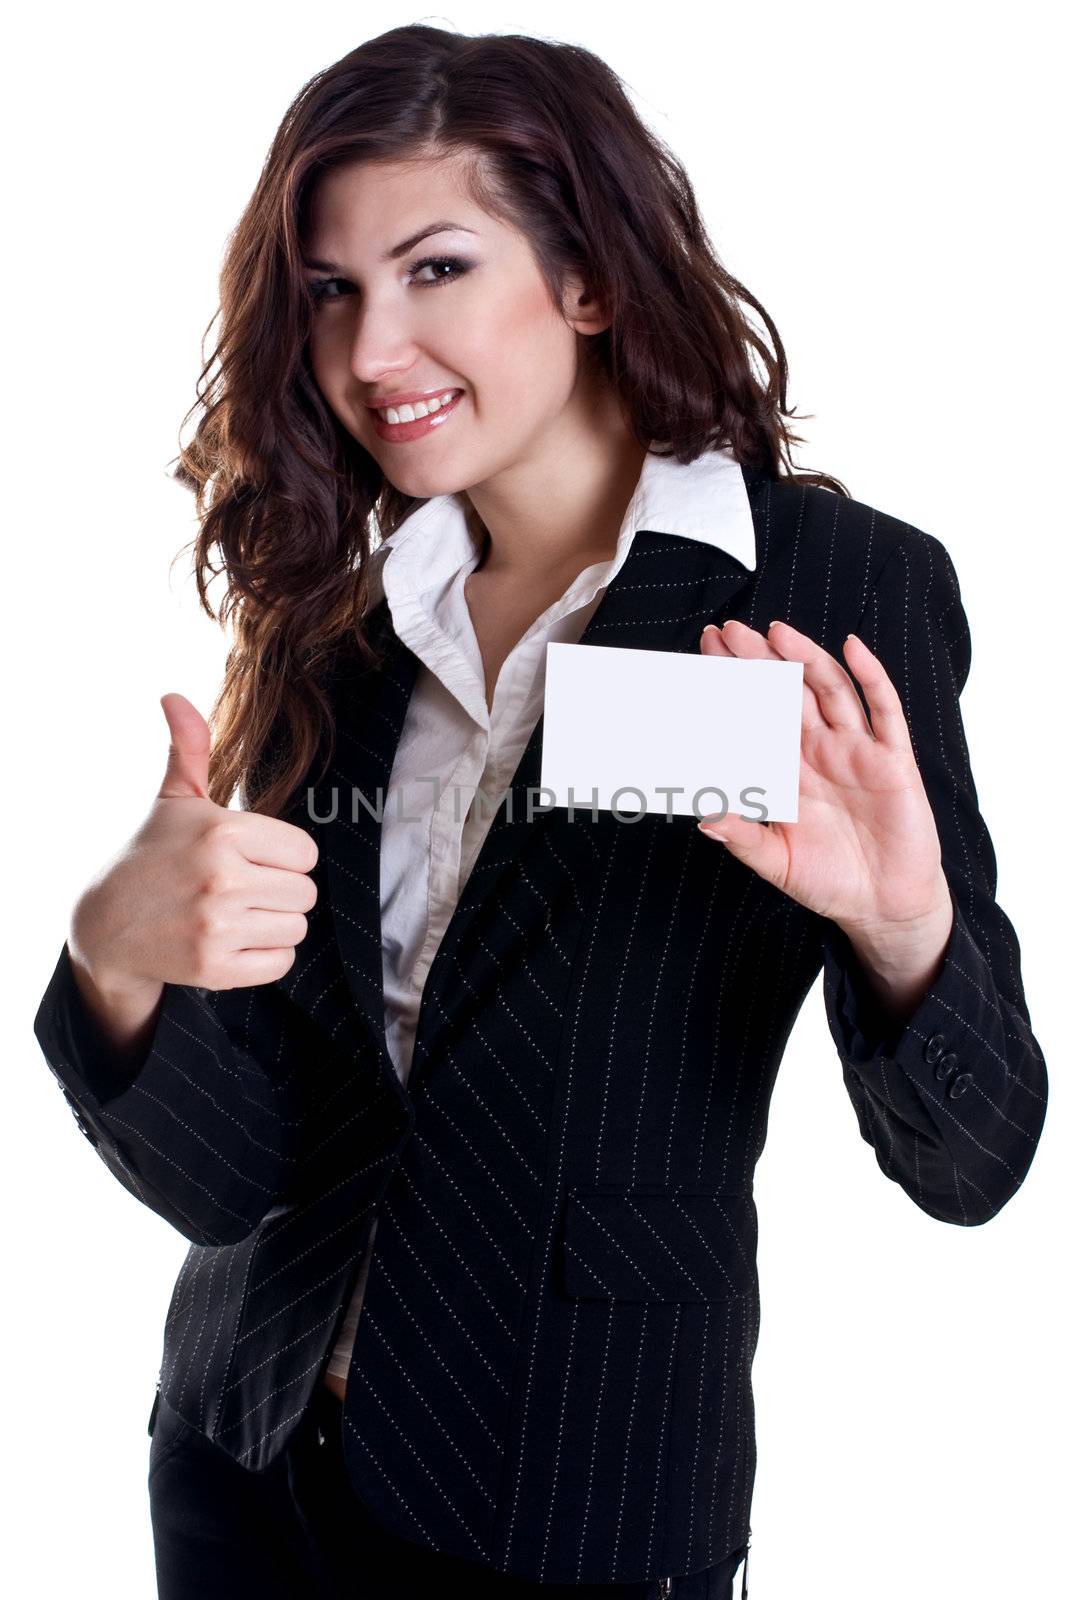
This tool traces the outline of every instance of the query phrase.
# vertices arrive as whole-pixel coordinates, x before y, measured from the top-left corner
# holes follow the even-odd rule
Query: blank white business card
[[[756,820],[796,822],[798,813],[803,666],[798,662],[739,659],[678,652],[549,642],[547,646],[541,784],[541,805],[700,818],[730,812]]]

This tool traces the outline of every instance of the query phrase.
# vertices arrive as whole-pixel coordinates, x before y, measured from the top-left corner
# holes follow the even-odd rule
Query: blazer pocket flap
[[[652,1302],[726,1302],[749,1291],[755,1280],[757,1223],[754,1201],[748,1192],[724,1192],[711,1186],[613,1185],[569,1188],[566,1196],[562,1235],[564,1295],[571,1298]]]

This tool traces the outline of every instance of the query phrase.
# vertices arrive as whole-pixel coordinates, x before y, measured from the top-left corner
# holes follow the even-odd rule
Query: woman
[[[412,25],[368,42],[307,84],[287,114],[224,263],[218,366],[178,476],[197,490],[200,597],[220,552],[235,640],[211,730],[179,694],[162,700],[172,739],[166,776],[144,827],[80,898],[35,1030],[83,1129],[122,1184],[191,1240],[167,1320],[149,1469],[160,1595],[412,1594],[455,1579],[467,1593],[726,1596],[747,1548],[755,1455],[750,1374],[759,1323],[752,1183],[778,1064],[801,1001],[818,972],[858,1126],[884,1171],[931,1217],[970,1226],[994,1216],[1026,1176],[1043,1122],[1047,1078],[1021,989],[1018,939],[995,899],[995,856],[977,804],[957,700],[969,667],[969,637],[951,559],[935,538],[851,499],[835,479],[792,471],[784,352],[769,316],[714,257],[685,173],[640,123],[613,73],[586,50],[519,37],[470,38]],[[546,649],[555,640],[804,663],[800,817],[755,828],[746,817],[635,816],[537,804]],[[764,317],[773,350],[749,326],[745,304]]]

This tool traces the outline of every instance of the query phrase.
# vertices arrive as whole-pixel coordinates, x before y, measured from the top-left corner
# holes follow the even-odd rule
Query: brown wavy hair
[[[719,260],[705,229],[691,182],[677,158],[641,121],[616,74],[596,55],[577,45],[521,35],[466,35],[419,24],[397,27],[362,44],[305,83],[281,122],[250,200],[227,242],[220,277],[217,342],[197,378],[197,399],[180,426],[202,407],[195,435],[181,449],[173,476],[196,495],[195,575],[200,604],[219,625],[235,624],[222,686],[211,712],[210,798],[227,807],[239,786],[245,807],[276,816],[287,807],[325,740],[332,760],[335,734],[329,682],[343,652],[367,668],[381,659],[365,629],[373,523],[384,540],[420,501],[392,487],[375,460],[337,421],[313,379],[308,352],[313,307],[300,264],[313,185],[326,170],[355,161],[448,157],[460,159],[476,204],[523,232],[561,310],[564,276],[577,272],[613,318],[610,327],[579,344],[614,385],[638,441],[686,464],[715,443],[770,474],[849,494],[836,478],[794,470],[790,447],[805,440],[788,426],[786,355],[769,313]],[[226,585],[217,613],[208,599],[208,584],[223,573]],[[745,315],[748,307],[760,315],[771,347]]]

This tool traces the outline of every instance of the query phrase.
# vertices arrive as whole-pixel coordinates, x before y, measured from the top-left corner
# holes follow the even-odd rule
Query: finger
[[[848,672],[833,656],[800,631],[781,621],[775,621],[769,625],[774,631],[775,644],[785,658],[803,662],[805,681],[815,693],[823,719],[830,728],[871,735],[871,728],[861,701]]]
[[[318,859],[318,848],[311,834],[304,829],[278,818],[250,811],[233,811],[227,821],[219,826],[230,829],[234,844],[246,861],[254,864],[305,873],[313,869]]]
[[[703,636],[701,642],[702,649],[706,654],[729,655],[739,658],[788,660],[755,630],[732,618],[721,629],[715,628]],[[826,730],[827,725],[823,718],[816,695],[808,683],[802,682],[802,730],[807,733]],[[705,641],[716,641],[706,645]]]
[[[296,946],[271,949],[252,949],[234,952],[226,959],[231,982],[224,987],[228,989],[257,986],[276,982],[292,968],[296,957]]]
[[[171,735],[165,774],[157,794],[158,798],[198,797],[208,799],[208,776],[211,742],[210,727],[195,706],[185,697],[177,693],[170,693],[161,697],[160,703]]]
[[[295,946],[305,938],[307,933],[307,919],[302,913],[287,911],[251,910],[242,913],[233,948],[237,950],[266,949],[276,949]]]
[[[722,843],[735,857],[773,885],[780,888],[785,881],[788,868],[788,852],[779,825],[774,822],[762,825],[758,822],[735,813],[728,812],[718,819],[713,812],[705,823],[698,824],[699,830],[708,837]]]
[[[270,911],[307,912],[316,904],[318,893],[315,881],[309,874],[256,865],[250,867],[247,885],[240,891],[243,904],[249,908]]]
[[[878,740],[893,750],[910,750],[912,746],[906,718],[898,692],[881,662],[858,635],[851,634],[846,637],[844,648],[849,667],[859,682],[870,709],[872,731]]]
[[[755,629],[745,624],[738,619],[732,618],[723,623],[722,636],[739,656],[749,659],[784,659],[768,638]]]

